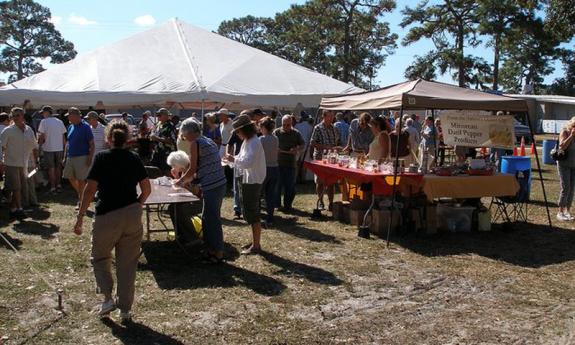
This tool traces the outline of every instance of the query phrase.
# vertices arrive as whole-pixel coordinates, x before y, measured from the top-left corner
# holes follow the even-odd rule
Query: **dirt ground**
[[[231,199],[227,197],[223,208],[227,263],[219,266],[202,265],[196,256],[185,254],[161,234],[144,244],[137,277],[134,325],[128,328],[119,326],[117,314],[103,322],[95,315],[99,302],[89,261],[90,237],[87,221],[85,235],[78,237],[71,232],[74,215],[72,191],[68,190],[56,197],[39,194],[43,207],[26,221],[8,223],[6,210],[2,208],[0,230],[20,251],[18,256],[4,244],[0,245],[0,344],[392,344],[575,344],[575,223],[560,223],[551,231],[547,228],[540,182],[534,179],[529,224],[517,224],[511,229],[497,227],[489,233],[467,233],[432,236],[413,234],[393,238],[389,248],[381,238],[360,239],[355,227],[331,221],[310,221],[310,212],[315,202],[310,185],[300,186],[295,206],[299,211],[293,215],[279,212],[275,228],[263,231],[263,243],[266,254],[259,256],[239,256],[240,247],[249,242],[250,233],[244,222],[232,220]],[[558,193],[557,177],[553,166],[544,166],[547,194],[554,202]],[[65,314],[57,313],[55,288],[62,288]]]

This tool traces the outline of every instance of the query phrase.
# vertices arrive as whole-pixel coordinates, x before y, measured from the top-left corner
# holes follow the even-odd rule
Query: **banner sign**
[[[475,115],[451,114],[443,114],[441,117],[441,122],[443,133],[444,141],[446,145],[455,146],[480,147],[487,147],[513,149],[515,140],[514,125],[514,120],[513,116]]]

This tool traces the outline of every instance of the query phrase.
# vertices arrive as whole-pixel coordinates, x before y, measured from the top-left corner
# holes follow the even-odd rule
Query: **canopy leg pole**
[[[201,104],[201,122],[203,125],[204,121],[204,99],[202,99]]]
[[[396,185],[396,181],[399,168],[399,147],[401,132],[402,121],[403,115],[403,105],[400,109],[399,124],[399,129],[400,129],[399,133],[396,133],[396,137],[395,160],[393,167],[393,177],[392,194],[390,218],[388,225],[386,240],[386,247],[389,248],[389,244],[390,234],[394,217],[395,205],[395,201]]]
[[[431,113],[433,124],[435,138],[434,143],[435,141],[434,150],[434,159],[435,161],[434,166],[439,166],[439,163],[438,165],[437,160],[439,149],[439,143],[437,139],[438,139],[438,131],[436,127],[435,126],[435,109],[431,109]]]
[[[549,229],[553,230],[552,222],[546,192],[543,178],[537,149],[536,144],[534,130],[533,130],[531,122],[529,118],[529,113],[525,111],[524,115],[529,127],[532,142],[535,148],[535,155],[537,167],[539,174],[540,181],[543,195],[544,199],[545,205],[548,221]]]

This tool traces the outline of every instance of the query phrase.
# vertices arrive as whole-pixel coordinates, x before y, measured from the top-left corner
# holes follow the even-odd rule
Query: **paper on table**
[[[195,195],[189,192],[185,192],[183,193],[169,193],[168,196],[171,197],[192,197]]]

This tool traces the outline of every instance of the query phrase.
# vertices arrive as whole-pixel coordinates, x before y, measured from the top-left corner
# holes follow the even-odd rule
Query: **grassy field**
[[[186,255],[160,233],[145,245],[138,269],[134,326],[122,328],[115,320],[102,321],[95,315],[100,297],[95,294],[93,276],[89,262],[90,242],[88,223],[82,237],[73,236],[74,202],[70,189],[55,197],[40,194],[42,208],[25,221],[8,223],[6,209],[1,210],[0,230],[20,251],[19,257],[2,242],[0,251],[0,344],[375,344],[575,344],[575,233],[573,223],[556,224],[554,231],[548,231],[539,180],[534,180],[529,224],[487,233],[450,234],[432,237],[417,235],[393,238],[389,250],[382,239],[359,239],[355,227],[331,221],[310,221],[309,216],[315,202],[311,185],[301,186],[295,205],[300,211],[294,215],[278,213],[277,227],[263,232],[264,255],[243,257],[238,252],[240,247],[249,242],[250,232],[243,222],[232,221],[231,198],[226,198],[223,210],[227,263],[220,266],[203,266],[196,257]],[[557,177],[553,166],[544,166],[544,182],[553,205],[558,193]],[[56,312],[56,294],[48,284],[64,289],[64,315]],[[40,273],[30,269],[27,261]]]

